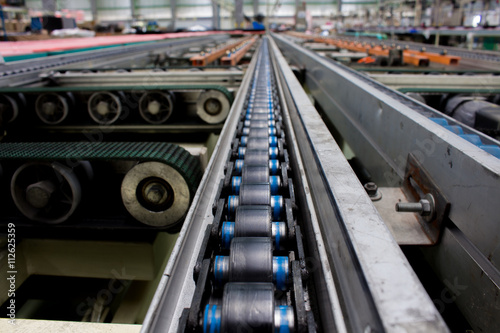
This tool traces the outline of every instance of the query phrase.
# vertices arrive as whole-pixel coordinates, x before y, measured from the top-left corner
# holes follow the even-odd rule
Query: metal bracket
[[[434,211],[432,215],[423,216],[418,215],[418,220],[422,228],[432,244],[436,244],[438,242],[443,225],[444,218],[449,214],[450,204],[445,196],[441,192],[435,183],[432,178],[418,161],[412,154],[409,154],[407,163],[405,176],[403,184],[403,190],[409,198],[413,198],[417,201],[425,199],[431,195],[434,200]]]

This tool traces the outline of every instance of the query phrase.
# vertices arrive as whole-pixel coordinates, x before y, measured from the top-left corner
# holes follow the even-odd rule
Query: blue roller
[[[483,145],[482,144],[482,142],[479,136],[475,134],[461,134],[463,135],[458,135],[462,138],[468,141],[477,146]]]
[[[269,136],[269,146],[272,147],[278,147],[278,138],[275,136]],[[248,136],[242,136],[240,140],[240,146],[242,147],[246,147],[248,142]]]
[[[286,288],[289,272],[289,262],[288,257],[284,256],[273,256],[273,280],[276,284],[276,288],[280,290],[286,290]]]
[[[484,145],[481,140],[480,136],[475,134],[464,134],[463,127],[456,125],[449,125],[447,120],[443,118],[427,118],[442,126],[446,129],[450,131],[473,144],[482,149],[488,153],[500,159],[500,147],[493,145]]]
[[[207,304],[205,308],[204,314],[203,331],[205,333],[220,333],[221,329],[221,311],[217,311],[219,310],[217,306],[218,305],[213,305]]]
[[[227,222],[227,221],[222,223],[221,235],[222,241],[222,247],[226,249],[229,249],[231,241],[234,238],[234,234],[235,222]]]
[[[269,158],[272,159],[277,159],[277,158],[279,154],[279,149],[276,147],[270,147],[269,150]],[[246,151],[246,149],[245,147],[242,147],[238,148],[238,159],[243,159],[245,155]]]
[[[269,179],[270,186],[271,190],[271,194],[277,194],[279,191],[281,184],[281,180],[279,176],[270,176]],[[231,185],[232,193],[237,195],[240,191],[240,187],[242,182],[242,177],[240,176],[233,176],[231,181]]]

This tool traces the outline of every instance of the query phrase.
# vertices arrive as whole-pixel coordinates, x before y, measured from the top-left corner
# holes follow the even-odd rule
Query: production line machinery
[[[316,332],[443,332],[471,327],[479,331],[494,331],[499,327],[496,295],[500,279],[496,265],[498,226],[494,223],[499,192],[500,166],[497,141],[341,65],[305,50],[283,35],[271,34],[260,39],[249,66],[230,70],[226,82],[218,68],[212,82],[174,86],[170,80],[211,74],[206,68],[185,75],[166,69],[152,71],[134,68],[109,73],[108,68],[87,72],[63,70],[42,74],[33,88],[3,89],[3,105],[29,105],[18,110],[32,110],[28,116],[39,124],[29,130],[65,139],[60,142],[35,142],[33,133],[23,133],[12,121],[0,149],[3,172],[2,199],[13,203],[8,211],[20,210],[25,217],[9,213],[20,227],[26,219],[33,220],[25,229],[41,230],[41,225],[61,227],[53,230],[110,230],[116,237],[120,230],[173,233],[171,256],[160,269],[155,293],[142,324],[142,332]],[[201,104],[205,111],[220,110],[221,100],[227,100],[226,116],[215,122],[222,131],[207,165],[200,165],[199,151],[189,145],[160,142],[186,130],[194,136],[213,130],[196,118],[189,129],[174,118],[177,111],[211,90],[220,93]],[[55,113],[57,103],[45,99],[37,109],[37,101],[44,96],[62,96],[79,108],[78,117],[71,119],[73,107],[59,123],[48,124],[42,120]],[[138,102],[131,109],[134,114],[114,122],[97,117],[116,113],[118,103],[128,105],[130,100]],[[79,142],[83,130],[109,129],[98,142]],[[172,117],[155,123],[150,121],[168,101],[173,103]],[[127,212],[108,210],[109,216],[87,216],[76,213],[123,205]],[[134,89],[134,85],[121,83],[153,75],[153,85]],[[308,96],[289,66],[301,66]],[[91,317],[105,318],[98,306],[94,304]],[[144,272],[134,271],[137,279],[148,279],[148,266]],[[88,87],[101,79],[104,85],[100,89]],[[91,201],[84,201],[85,193],[97,193]],[[133,134],[137,141],[161,141],[156,143],[129,142]],[[239,84],[228,83],[237,71]],[[109,272],[96,272],[93,277],[108,276]],[[92,103],[95,94],[107,96]],[[15,109],[3,107],[3,115]],[[452,313],[451,302],[459,308]],[[454,134],[461,128],[462,138]],[[42,214],[58,212],[59,216]]]
[[[246,52],[252,52],[257,37],[247,38],[253,42],[240,44],[241,39],[222,34],[218,36],[161,41],[136,47],[129,46],[95,50],[38,59],[37,68],[29,68],[30,60],[5,64],[2,78],[4,86],[0,95],[0,198],[2,205],[0,224],[6,230],[16,229],[16,268],[19,273],[16,280],[17,318],[126,323],[141,323],[174,244],[207,163],[246,69]],[[226,57],[238,53],[238,67],[219,64],[219,60],[207,67],[185,67],[193,53],[207,52],[232,46]],[[107,299],[100,297],[100,285],[114,285],[117,271],[128,288],[113,288],[114,297]],[[55,297],[42,293],[50,285],[69,290]],[[9,304],[8,284],[0,283],[1,292],[0,303]],[[54,302],[62,302],[60,307],[71,311],[57,311],[52,315],[46,315]],[[166,65],[168,55],[173,55],[182,66]],[[1,255],[0,267],[13,264],[10,257]],[[74,282],[82,286],[78,291],[70,290]],[[6,244],[2,238],[0,242],[3,252]]]
[[[413,331],[447,331],[446,325],[372,204],[370,199],[282,56],[273,39],[265,37],[245,76],[216,149],[202,181],[179,238],[142,328],[142,332],[227,332],[260,330],[264,332],[338,332]]]

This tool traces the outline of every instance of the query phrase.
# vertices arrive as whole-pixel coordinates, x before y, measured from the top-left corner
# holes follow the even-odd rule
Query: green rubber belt
[[[112,86],[108,87],[94,86],[72,87],[50,87],[38,88],[40,87],[32,88],[21,87],[11,88],[0,88],[0,93],[38,93],[61,92],[92,92],[115,91],[125,91],[139,92],[159,90],[215,90],[224,94],[231,104],[233,101],[233,96],[226,87],[215,85],[163,85],[145,86],[140,84],[136,87],[130,86]]]
[[[47,161],[64,160],[136,160],[142,162],[155,161],[163,163],[172,167],[180,173],[187,183],[191,193],[191,198],[193,198],[202,175],[199,159],[193,156],[183,148],[174,144],[157,142],[150,142],[146,143],[138,142],[107,142],[103,143],[97,142],[29,142],[25,143],[0,143],[0,161],[9,160]]]

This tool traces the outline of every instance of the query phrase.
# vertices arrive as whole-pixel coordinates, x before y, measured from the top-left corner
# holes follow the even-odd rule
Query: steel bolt
[[[404,203],[400,202],[396,203],[396,208],[395,206],[396,211],[401,212],[413,212],[418,213],[422,216],[431,216],[434,212],[434,197],[430,194],[426,194],[425,197],[418,202],[414,203]]]
[[[145,199],[151,203],[157,205],[159,205],[165,202],[167,195],[167,191],[164,186],[158,183],[151,183],[146,186],[145,193]]]

